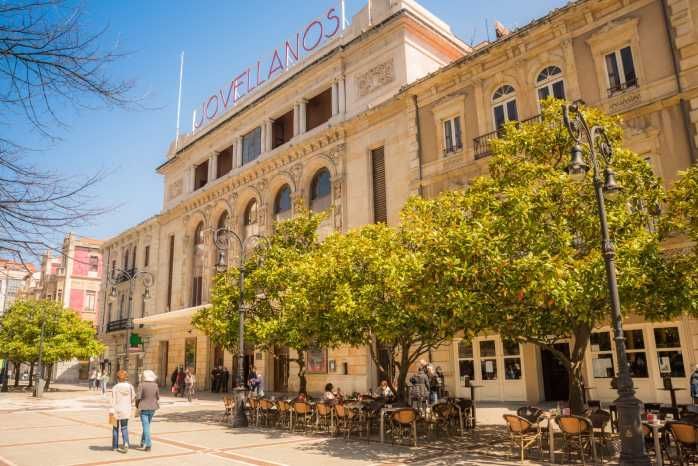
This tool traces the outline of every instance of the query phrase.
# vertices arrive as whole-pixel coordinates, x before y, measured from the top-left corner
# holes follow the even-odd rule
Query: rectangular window
[[[565,99],[564,80],[560,80],[552,84],[553,94],[555,98],[560,99]]]
[[[137,248],[135,245],[132,252],[132,262],[131,260],[132,268],[134,268],[135,270],[137,262],[136,261],[137,252]]]
[[[461,385],[464,385],[467,376],[471,381],[475,380],[473,350],[472,343],[469,341],[462,340],[458,343],[459,363],[459,372]]]
[[[90,311],[94,311],[95,309],[95,301],[96,293],[93,291],[87,291],[86,294],[85,310]]]
[[[99,257],[97,256],[90,256],[89,259],[89,271],[92,272],[98,272],[99,264]]]
[[[148,267],[149,265],[150,246],[148,245],[149,246],[145,246],[144,255],[144,267]]]
[[[610,332],[593,332],[590,337],[590,346],[592,357],[592,362],[593,378],[613,378],[615,374],[612,350]]]
[[[387,222],[387,211],[386,196],[385,173],[384,148],[382,147],[371,151],[372,167],[373,195],[373,205],[374,223]]]
[[[609,87],[608,91],[609,97],[615,93],[637,85],[637,77],[631,47],[627,46],[623,48],[606,54],[605,61]]]
[[[111,272],[111,276],[114,277],[115,273],[116,265],[116,260],[112,260]]]
[[[444,155],[462,149],[460,121],[460,117],[456,115],[456,117],[449,119],[443,121],[444,137]]]
[[[217,155],[216,172],[216,178],[219,178],[225,175],[231,171],[233,167],[234,151],[234,146],[231,146],[221,152]]]
[[[520,353],[520,346],[518,342],[506,340],[503,340],[504,360],[505,380],[520,380],[522,376]]]
[[[486,340],[484,341],[480,341],[480,360],[482,380],[497,380],[497,365],[495,344],[495,340]]]
[[[194,190],[198,190],[206,185],[208,181],[208,159],[206,161],[200,164],[195,167],[194,182]]]
[[[273,121],[272,126],[272,150],[284,144],[292,139],[293,135],[293,128],[294,114],[293,110],[291,110]]]
[[[679,332],[678,327],[668,327],[664,328],[654,328],[654,335],[657,351],[657,356],[660,374],[671,374],[671,377],[685,377],[685,371],[681,348]]]
[[[631,377],[638,378],[648,378],[648,368],[644,342],[643,330],[639,329],[637,330],[629,330],[624,332],[624,336],[626,341],[626,348],[628,359],[628,364]]]
[[[261,153],[261,127],[257,127],[242,137],[242,165],[246,164],[258,158]]]
[[[306,104],[306,131],[309,131],[314,128],[319,126],[329,120],[332,114],[332,105],[331,88],[328,89],[308,100]]]
[[[192,293],[192,306],[198,306],[202,304],[202,289],[203,281],[201,276],[193,278]]]

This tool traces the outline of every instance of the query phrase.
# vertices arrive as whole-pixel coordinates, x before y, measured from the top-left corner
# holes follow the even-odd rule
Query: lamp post
[[[649,465],[650,461],[645,449],[644,440],[641,428],[641,410],[642,402],[636,397],[632,379],[629,371],[616,276],[614,247],[609,234],[604,198],[604,194],[611,200],[621,191],[621,187],[616,181],[612,168],[613,154],[611,144],[603,127],[597,126],[589,127],[577,103],[562,106],[565,125],[575,143],[571,152],[571,161],[567,170],[572,179],[582,181],[590,168],[585,161],[582,151],[582,144],[587,147],[590,159],[601,230],[601,247],[604,259],[612,311],[612,317],[619,368],[617,383],[618,398],[616,402],[618,414],[618,426],[621,442],[620,465]],[[603,181],[601,177],[601,163],[603,163]]]
[[[225,271],[227,267],[227,252],[232,244],[239,247],[238,263],[239,273],[239,297],[237,305],[238,307],[239,323],[238,336],[239,341],[237,373],[237,385],[235,388],[236,396],[235,409],[231,423],[232,427],[248,427],[248,422],[245,413],[245,403],[244,364],[244,300],[243,296],[245,275],[246,251],[251,244],[255,244],[264,237],[257,235],[250,235],[243,239],[235,232],[225,227],[217,229],[214,233],[214,243],[218,252],[217,269],[221,272]],[[233,306],[231,301],[228,306]]]
[[[143,283],[145,289],[143,296],[144,299],[150,299],[150,288],[154,282],[154,277],[150,272],[138,270],[134,268],[129,270],[115,268],[109,277],[109,281],[111,285],[110,299],[115,299],[117,295],[117,290],[116,286],[124,281],[128,281],[128,300],[126,326],[127,333],[126,337],[125,370],[129,374],[129,355],[131,343],[131,332],[133,327],[132,316],[132,306],[134,287],[137,280],[140,279]]]

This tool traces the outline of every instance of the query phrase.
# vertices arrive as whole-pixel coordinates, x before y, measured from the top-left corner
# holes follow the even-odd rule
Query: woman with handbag
[[[151,422],[156,410],[159,409],[159,388],[156,382],[157,378],[156,374],[151,370],[143,370],[142,379],[141,383],[138,387],[136,401],[136,406],[139,410],[142,427],[141,445],[139,446],[146,451],[150,451],[152,447],[151,432]]]
[[[118,450],[118,445],[119,429],[121,432],[124,452],[128,452],[129,445],[128,428],[128,421],[132,414],[132,408],[135,398],[135,392],[133,387],[128,381],[128,373],[123,370],[119,370],[116,375],[118,383],[112,387],[112,395],[111,408],[109,413],[113,428],[112,445],[113,450]]]

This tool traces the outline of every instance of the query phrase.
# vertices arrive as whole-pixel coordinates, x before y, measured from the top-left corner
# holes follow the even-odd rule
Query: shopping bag
[[[109,413],[108,418],[108,422],[112,427],[116,427],[117,425],[117,420],[114,414],[113,413]]]

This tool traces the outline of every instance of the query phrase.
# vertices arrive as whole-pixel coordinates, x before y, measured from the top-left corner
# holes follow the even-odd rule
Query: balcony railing
[[[633,78],[623,83],[618,84],[610,87],[607,91],[609,98],[616,94],[623,92],[631,88],[638,87],[638,82],[637,78]]]
[[[107,332],[113,332],[117,331],[126,330],[130,328],[133,329],[133,323],[131,319],[120,319],[118,320],[111,321],[107,323]]]
[[[474,139],[474,158],[477,160],[491,155],[491,143],[492,141],[501,137],[505,134],[505,129],[503,126],[502,128],[480,136]],[[540,122],[542,119],[542,115],[538,114],[530,118],[518,122],[519,125],[534,122]]]

